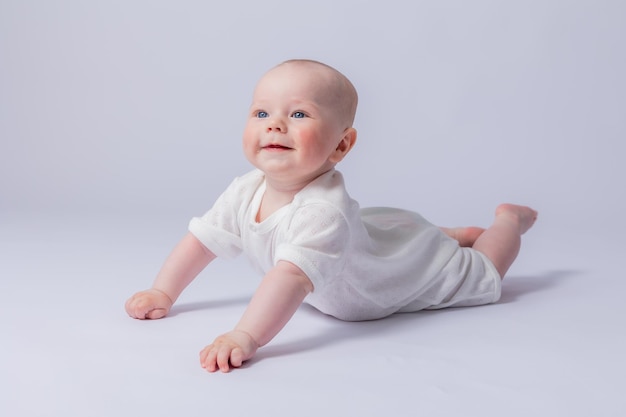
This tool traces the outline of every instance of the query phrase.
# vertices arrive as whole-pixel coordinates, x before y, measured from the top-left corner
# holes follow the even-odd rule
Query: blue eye
[[[269,116],[267,112],[263,111],[257,111],[256,113],[256,117],[259,118],[267,118]]]
[[[293,119],[294,118],[305,118],[306,116],[303,112],[299,111],[297,111],[292,114]]]

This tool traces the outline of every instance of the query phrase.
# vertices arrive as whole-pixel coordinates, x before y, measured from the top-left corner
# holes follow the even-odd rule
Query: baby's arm
[[[214,259],[215,255],[189,232],[178,244],[169,255],[157,276],[151,289],[137,293],[127,301],[125,307],[127,312],[131,317],[139,319],[158,319],[167,315],[171,307],[181,293],[206,266]]]
[[[203,368],[210,372],[220,371],[227,372],[233,367],[238,367],[253,356],[258,348],[268,343],[285,325],[293,315],[309,292],[313,291],[313,285],[307,276],[295,265],[286,261],[279,261],[275,267],[266,274],[255,293],[242,318],[233,331],[217,337],[214,342],[203,349],[200,354],[200,361]]]

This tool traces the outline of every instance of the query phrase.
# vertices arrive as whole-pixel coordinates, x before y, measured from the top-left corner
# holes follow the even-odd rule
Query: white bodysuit
[[[232,258],[244,251],[259,273],[265,273],[281,260],[289,261],[299,267],[313,283],[314,289],[304,301],[325,313],[349,321],[377,319],[398,312],[411,312],[426,309],[487,304],[499,300],[501,287],[499,274],[488,258],[471,248],[461,248],[456,241],[416,213],[394,208],[359,208],[358,203],[350,198],[345,189],[342,175],[334,169],[320,176],[298,193],[290,203],[258,224],[256,218],[265,188],[264,173],[255,170],[235,179],[206,214],[192,219],[189,226],[190,232],[218,257]]]

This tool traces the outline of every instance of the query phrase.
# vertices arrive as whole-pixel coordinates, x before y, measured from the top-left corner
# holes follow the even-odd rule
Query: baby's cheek
[[[335,147],[333,140],[329,135],[314,129],[303,129],[300,133],[300,139],[301,143],[308,151],[311,156],[321,158],[325,158]]]

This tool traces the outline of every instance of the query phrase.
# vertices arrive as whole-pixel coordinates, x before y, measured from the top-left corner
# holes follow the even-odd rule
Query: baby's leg
[[[507,204],[502,204],[496,209],[495,218],[493,224],[478,237],[472,247],[487,256],[493,263],[502,278],[518,255],[521,241],[521,235],[525,233],[534,223],[537,217],[537,212],[529,207]]]
[[[462,227],[452,228],[440,227],[441,230],[450,237],[458,241],[460,246],[465,247],[472,247],[477,239],[485,230],[484,228],[476,227]]]

